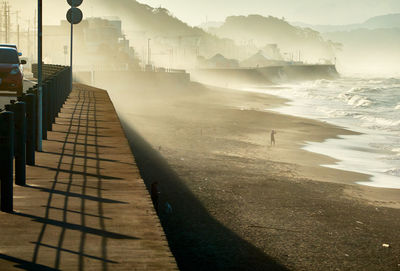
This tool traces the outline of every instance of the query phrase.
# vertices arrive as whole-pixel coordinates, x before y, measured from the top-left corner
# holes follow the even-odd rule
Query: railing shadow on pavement
[[[102,271],[109,270],[108,264],[117,264],[119,263],[108,258],[107,245],[107,239],[122,239],[139,240],[139,238],[106,230],[105,221],[112,219],[104,214],[104,204],[128,204],[122,201],[104,198],[102,193],[107,190],[102,187],[104,180],[118,180],[122,178],[102,175],[100,166],[102,161],[120,163],[120,161],[101,158],[99,149],[107,146],[98,145],[99,131],[96,107],[96,98],[94,92],[90,91],[78,90],[77,95],[78,99],[74,106],[67,130],[63,141],[57,143],[63,143],[59,153],[51,153],[58,156],[58,163],[56,168],[39,165],[34,166],[55,171],[55,175],[50,188],[26,185],[26,188],[37,190],[48,194],[47,204],[44,205],[45,211],[44,217],[15,211],[13,215],[29,218],[38,223],[42,223],[41,229],[34,244],[34,250],[31,262],[0,253],[0,258],[18,264],[14,266],[26,270],[60,270],[63,254],[78,255],[76,270],[84,270],[86,259],[91,259],[100,262]],[[64,247],[64,243],[67,231],[74,231],[80,234],[78,250],[74,250]],[[88,235],[100,238],[99,255],[90,255],[84,251],[87,247],[86,242]],[[40,258],[41,248],[51,249],[55,250],[54,262],[52,267],[41,264]],[[50,226],[59,227],[61,230],[58,235],[57,245],[45,244],[45,236]],[[69,209],[70,199],[80,200],[80,211]],[[97,212],[88,213],[86,206],[88,202],[97,204]],[[67,221],[68,214],[78,214],[80,223]],[[63,197],[63,206],[53,206],[55,195]],[[62,212],[62,219],[55,219],[50,215],[50,210]],[[95,228],[87,223],[87,218],[94,218],[98,220]],[[96,196],[87,194],[88,188],[96,191]],[[83,165],[76,163],[76,158],[83,158]],[[80,192],[71,191],[74,186],[80,188]],[[89,166],[88,161],[95,161],[95,166]],[[77,141],[84,136],[84,144]],[[84,151],[78,151],[77,146],[83,147]],[[68,178],[60,178],[61,174],[68,175]],[[63,169],[62,165],[69,165],[69,169]],[[93,127],[94,131],[89,134],[89,127]],[[92,152],[88,152],[88,147],[95,148]],[[72,150],[72,152],[67,154],[66,150]],[[79,171],[73,168],[79,166]],[[92,110],[83,110],[88,107]],[[72,145],[72,149],[66,147]],[[73,127],[77,128],[75,133]],[[67,161],[63,162],[67,156]],[[88,144],[90,139],[92,143]],[[57,188],[62,186],[63,189]],[[92,172],[88,172],[89,168]]]

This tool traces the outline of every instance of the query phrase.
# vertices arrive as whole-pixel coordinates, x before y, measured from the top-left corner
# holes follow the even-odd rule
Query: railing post
[[[1,211],[11,213],[13,212],[13,168],[14,146],[14,113],[9,111],[5,111],[0,113],[0,170],[1,192],[0,199],[1,207]]]
[[[15,142],[15,184],[23,186],[26,184],[26,104],[20,101],[12,105],[11,109],[14,114]]]
[[[48,84],[44,81],[42,85],[42,138],[43,140],[47,140],[47,127],[48,109],[48,98],[47,100],[48,94]]]
[[[51,79],[51,88],[50,97],[51,105],[50,103],[51,113],[51,122],[54,123],[55,123],[56,114],[55,113],[55,105],[56,87],[56,83],[57,77]]]
[[[27,129],[26,152],[26,163],[29,165],[35,165],[35,161],[36,139],[36,118],[37,120],[36,113],[36,98],[34,94],[30,93],[29,93],[24,96],[24,97],[26,104],[26,111]]]
[[[48,79],[46,83],[47,91],[46,102],[47,106],[46,127],[47,131],[52,131],[52,119],[51,100],[52,90],[53,92],[51,85],[51,79]]]
[[[36,131],[35,138],[35,149],[36,151],[40,151],[38,141],[39,141],[37,137],[39,133],[38,132],[37,130],[39,129],[39,115],[38,117],[39,111],[39,103],[38,90],[36,85],[35,87],[28,90],[27,92],[34,95],[35,99],[35,105],[34,103],[35,109],[35,116],[34,114],[35,120],[35,133]]]

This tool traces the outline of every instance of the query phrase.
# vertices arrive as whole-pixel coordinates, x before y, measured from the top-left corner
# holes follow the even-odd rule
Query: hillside
[[[400,14],[389,14],[387,15],[377,16],[370,19],[363,23],[363,26],[369,29],[388,28],[400,28]]]
[[[297,26],[303,27],[307,27],[313,29],[322,33],[331,32],[346,31],[350,31],[358,29],[370,29],[370,30],[382,28],[400,28],[400,14],[389,14],[385,15],[377,16],[369,19],[362,23],[357,24],[339,25],[314,25],[298,22],[292,23]]]
[[[266,17],[259,15],[251,15],[247,16],[234,16],[228,17],[222,26],[214,29],[212,33],[225,38],[233,39],[239,44],[247,44],[250,46],[261,47],[267,44],[277,44],[283,52],[287,54],[286,58],[290,58],[292,54],[297,58],[298,54],[301,53],[301,59],[310,62],[316,62],[322,59],[333,59],[335,54],[335,50],[339,48],[339,45],[329,41],[325,41],[318,32],[308,28],[295,27],[284,20],[270,16]]]
[[[208,58],[218,53],[221,53],[228,57],[233,58],[237,57],[233,53],[240,52],[232,40],[222,39],[208,33],[197,27],[192,27],[173,16],[166,8],[155,8],[138,2],[134,0],[115,0],[111,1],[93,0],[94,4],[98,5],[105,10],[112,16],[117,16],[122,19],[124,31],[135,47],[142,55],[146,55],[148,39],[151,39],[152,61],[159,65],[179,67],[191,66],[195,63],[197,54]]]

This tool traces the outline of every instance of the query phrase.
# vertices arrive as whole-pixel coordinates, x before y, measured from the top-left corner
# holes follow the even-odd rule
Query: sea
[[[378,78],[344,77],[334,80],[321,80],[292,84],[281,85],[277,87],[247,88],[247,91],[263,92],[291,100],[282,107],[273,109],[280,113],[310,118],[339,126],[360,133],[359,135],[341,135],[337,138],[332,138],[320,143],[314,142],[306,142],[302,149],[312,152],[326,155],[334,158],[339,161],[334,164],[326,164],[321,166],[367,174],[371,176],[368,181],[354,180],[357,184],[378,187],[400,189],[400,76],[389,78]]]

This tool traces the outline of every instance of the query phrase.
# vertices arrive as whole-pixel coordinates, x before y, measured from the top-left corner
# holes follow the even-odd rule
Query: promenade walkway
[[[37,153],[36,166],[27,168],[27,186],[14,188],[14,214],[0,213],[0,270],[177,270],[177,266],[168,246],[165,236],[131,152],[117,115],[106,91],[76,84],[73,91],[58,117],[52,131],[48,133],[48,140],[43,141],[43,152]]]

